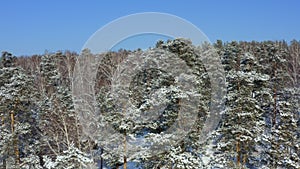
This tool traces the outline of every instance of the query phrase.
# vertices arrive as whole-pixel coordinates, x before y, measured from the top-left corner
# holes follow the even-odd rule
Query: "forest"
[[[176,39],[165,41],[158,41],[155,46],[146,50],[128,50],[122,49],[94,55],[86,48],[80,54],[66,50],[53,53],[46,52],[42,55],[22,56],[16,57],[11,53],[4,51],[1,56],[0,67],[0,168],[7,169],[114,169],[131,169],[135,168],[150,169],[252,169],[300,169],[300,41],[294,40],[290,42],[280,41],[223,42],[219,40],[212,44],[193,45],[191,41],[184,39]],[[157,68],[146,68],[132,76],[130,71],[121,75],[119,81],[115,75],[119,70],[119,65],[128,66],[138,61],[135,56],[142,55],[155,60],[157,53],[166,60],[181,60],[186,66],[177,70],[190,69],[190,76],[195,83],[196,93],[187,89],[188,94],[175,87],[178,80],[175,76]],[[89,71],[96,73],[94,81],[83,81],[82,86],[92,86],[95,98],[96,115],[88,117],[90,111],[79,106],[82,100],[74,96],[77,71],[81,71],[81,78],[90,76]],[[208,52],[213,52],[214,59],[220,60],[221,68],[218,78],[224,78],[224,96],[220,95],[225,104],[214,102],[212,77],[203,61]],[[210,132],[203,131],[212,112],[211,107],[218,108],[219,120]],[[112,87],[118,82],[123,84],[122,79],[129,83],[128,91],[117,91],[112,94]],[[77,69],[79,59],[95,61],[94,66]],[[192,124],[183,120],[192,118],[189,111],[195,111],[196,115]],[[146,144],[138,143],[131,147],[130,142],[144,139]],[[127,102],[131,103],[132,107],[126,109]],[[116,98],[124,93],[130,96]],[[172,126],[176,126],[177,131],[172,132]],[[156,94],[154,98],[150,99],[154,90]],[[162,111],[158,105],[166,105]],[[92,59],[101,56],[101,61]],[[198,100],[189,100],[190,96]],[[107,125],[115,132],[110,132]],[[158,115],[153,118],[151,113]],[[184,132],[184,136],[177,136]],[[145,119],[139,117],[145,115]]]

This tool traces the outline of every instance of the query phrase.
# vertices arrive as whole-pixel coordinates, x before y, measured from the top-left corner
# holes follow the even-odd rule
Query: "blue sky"
[[[285,40],[290,41],[293,39],[300,40],[300,1],[296,0],[225,0],[184,0],[152,0],[148,1],[128,0],[108,0],[104,1],[96,0],[83,1],[59,0],[44,1],[36,0],[8,0],[0,2],[0,51],[6,50],[18,56],[21,55],[42,54],[46,50],[53,52],[59,50],[69,50],[79,52],[84,44],[93,33],[106,24],[120,17],[131,14],[143,12],[160,12],[173,14],[189,21],[202,30],[208,37],[213,42],[219,39],[225,41],[238,40],[244,40],[248,41],[255,40],[259,41],[266,40]]]

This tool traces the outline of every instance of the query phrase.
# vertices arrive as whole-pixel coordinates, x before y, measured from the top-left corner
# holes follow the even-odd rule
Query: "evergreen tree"
[[[92,161],[88,156],[88,155],[77,148],[72,144],[71,145],[68,150],[63,151],[62,153],[58,155],[54,161],[50,158],[46,157],[45,160],[45,164],[44,166],[48,169],[73,169],[78,168],[78,164],[83,167],[86,168]]]
[[[218,130],[216,139],[218,139],[215,156],[210,165],[221,168],[242,168],[248,166],[250,159],[255,155],[256,137],[262,133],[263,129],[262,113],[263,113],[262,109],[257,99],[261,93],[266,92],[263,84],[270,78],[266,75],[258,73],[255,68],[258,64],[250,53],[243,53],[238,43],[233,42],[228,44],[227,44],[224,50],[223,61],[225,71],[226,69],[227,89],[226,109],[223,117],[221,126]]]
[[[38,117],[37,96],[37,92],[34,88],[33,83],[33,79],[24,73],[24,70],[14,65],[14,59],[11,54],[4,52],[2,56],[2,59],[0,71],[0,107],[1,125],[0,129],[1,135],[0,143],[1,147],[0,151],[2,160],[2,168],[41,168],[38,155],[39,151],[38,147],[39,147],[38,127],[37,123]]]
[[[289,44],[284,41],[246,42],[227,42],[217,41],[213,50],[207,42],[195,48],[189,40],[181,39],[165,41],[158,41],[155,47],[145,51],[139,49],[132,52],[124,50],[94,55],[87,49],[83,50],[80,58],[83,62],[76,64],[74,71],[77,76],[72,77],[75,57],[70,52],[69,59],[60,52],[51,55],[26,57],[15,57],[7,52],[3,52],[0,62],[0,168],[16,169],[63,168],[97,168],[95,162],[100,161],[103,169],[103,161],[112,168],[131,168],[133,163],[142,168],[178,168],[183,169],[216,168],[263,168],[267,169],[292,168],[300,168],[300,108],[299,72],[300,74],[299,42],[294,40]],[[226,108],[221,104],[222,90],[213,91],[222,83],[214,82],[217,78],[222,81],[222,73],[215,64],[220,55],[226,77]],[[217,126],[209,124],[220,119],[211,117],[219,113],[223,114],[217,130],[211,134],[207,132]],[[183,82],[192,79],[196,91],[178,87]],[[174,76],[186,68],[190,69],[189,73],[179,76]],[[173,64],[174,72],[170,73],[166,70]],[[72,87],[75,98],[75,105],[72,98],[70,88]],[[190,114],[197,104],[195,117]],[[196,97],[198,101],[191,101],[191,97]],[[97,97],[99,103],[91,102]],[[79,111],[75,113],[75,106]]]
[[[293,147],[295,144],[295,134],[297,126],[294,114],[292,112],[290,100],[286,98],[288,98],[290,94],[288,94],[288,83],[290,79],[288,75],[286,57],[287,59],[287,51],[285,46],[279,43],[269,42],[263,42],[260,47],[260,62],[264,65],[260,71],[268,73],[270,76],[269,86],[272,96],[272,98],[269,106],[265,106],[265,129],[264,133],[261,138],[260,137],[263,146],[261,154],[261,163],[264,167],[273,168],[296,168],[291,164],[297,164],[297,159],[292,152],[294,152]],[[292,141],[292,145],[290,144]]]
[[[58,71],[56,63],[58,62],[58,58],[62,57],[60,52],[53,55],[47,55],[43,56],[41,63],[41,70],[43,81],[44,88],[43,92],[42,105],[41,109],[42,109],[40,124],[42,131],[44,143],[43,146],[43,150],[46,159],[51,159],[56,160],[57,163],[63,163],[61,164],[56,164],[61,167],[68,167],[68,162],[59,160],[63,155],[65,159],[67,157],[63,154],[68,153],[65,151],[71,151],[73,146],[79,150],[81,150],[80,133],[80,126],[77,117],[75,113],[70,89],[67,87],[62,85],[60,73]],[[77,169],[82,164],[75,160],[74,165]],[[47,166],[51,166],[52,165],[44,164]]]
[[[109,94],[110,89],[101,88],[104,93],[100,92],[99,99],[100,109],[106,121],[113,125],[116,131],[123,134],[127,141],[140,140],[137,138],[141,137],[146,141],[142,145],[138,145],[134,148],[122,143],[123,138],[117,139],[117,136],[110,136],[112,142],[116,141],[120,146],[108,153],[104,146],[104,156],[112,165],[118,166],[126,163],[121,157],[127,154],[126,159],[132,161],[138,161],[143,168],[168,167],[199,168],[200,165],[198,149],[200,145],[194,142],[199,141],[199,136],[208,112],[208,108],[210,89],[210,84],[208,77],[197,50],[189,41],[181,39],[165,42],[157,42],[157,48],[151,49],[144,53],[149,63],[158,62],[162,60],[155,60],[157,56],[156,53],[160,53],[159,57],[171,58],[176,57],[182,60],[183,64],[190,68],[197,85],[197,93],[190,93],[190,95],[202,95],[197,99],[201,99],[200,105],[194,105],[198,111],[197,119],[186,139],[182,138],[180,142],[176,143],[172,142],[173,137],[180,137],[170,133],[171,134],[163,133],[174,124],[178,116],[178,112],[180,105],[182,110],[189,110],[188,105],[181,104],[181,102],[187,94],[176,88],[174,77],[161,69],[161,67],[144,67],[130,62],[129,65],[133,64],[142,67],[140,72],[131,78],[131,73],[120,80],[131,80],[128,95],[135,108],[131,109],[126,109],[125,112],[118,112],[120,105],[116,106],[115,98]],[[159,113],[157,119],[150,119],[143,121],[143,117],[149,117],[144,112]],[[143,53],[139,50],[126,60],[134,59],[139,60],[134,56],[143,57]],[[118,66],[110,66],[106,63],[106,67],[114,67],[115,74],[123,70],[118,70]],[[167,106],[163,111],[155,108],[165,104]],[[140,121],[131,121],[132,117],[138,117],[142,115],[142,118],[136,118]],[[149,145],[159,146],[154,148],[146,148],[142,146]],[[117,104],[125,103],[129,100],[118,100]],[[156,154],[154,150],[159,147],[163,148]],[[130,154],[131,150],[138,153]],[[124,95],[123,91],[117,94]],[[119,155],[109,155],[110,153]],[[154,112],[151,109],[158,110]],[[185,123],[183,120],[179,123]],[[166,53],[170,54],[167,57]],[[181,70],[179,65],[178,70]],[[155,95],[155,98],[150,98]]]

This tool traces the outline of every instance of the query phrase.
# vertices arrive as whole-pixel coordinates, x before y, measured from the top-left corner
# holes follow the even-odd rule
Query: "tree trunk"
[[[240,143],[238,139],[236,146],[237,158],[237,165],[240,166],[241,159],[240,148]]]
[[[126,153],[127,149],[126,144],[126,133],[125,131],[124,144],[124,162],[123,169],[127,169],[127,162]]]
[[[102,156],[103,152],[103,148],[100,148],[101,153],[100,162],[101,160],[100,169],[103,169],[103,160]]]
[[[18,165],[20,164],[20,160],[18,146],[18,142],[16,136],[14,136],[13,140],[13,144],[15,155],[16,164]],[[15,130],[14,125],[15,123],[14,114],[15,113],[11,112],[11,130],[13,134]]]
[[[2,161],[3,165],[3,169],[6,169],[6,157],[4,156]],[[4,121],[4,117],[2,117],[1,121],[2,119],[2,125],[4,128],[4,123],[5,125]]]
[[[239,134],[237,139],[238,139],[236,144],[237,160],[237,165],[240,166],[241,160],[241,151],[240,153],[241,147],[240,138],[240,134]],[[236,71],[240,71],[241,70],[240,65],[240,57],[238,54],[237,62],[237,66]],[[238,76],[237,87],[237,91],[239,94],[240,96],[240,90],[241,86],[240,82],[240,78]],[[239,102],[238,105],[238,114],[241,110],[241,108],[242,104],[241,106]],[[241,120],[239,116],[238,117],[238,125],[242,124],[241,123]]]
[[[276,81],[273,83],[274,87],[273,85],[273,90],[274,94],[273,92],[274,107],[273,114],[272,125],[275,126],[276,122],[277,106],[277,93],[276,84],[277,82]],[[277,65],[275,62],[274,67],[274,77],[275,79],[277,75],[276,73],[277,69]]]

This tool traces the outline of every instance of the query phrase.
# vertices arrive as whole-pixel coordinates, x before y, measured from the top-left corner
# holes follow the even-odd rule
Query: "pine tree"
[[[41,70],[43,81],[43,89],[42,105],[41,109],[42,109],[40,124],[44,141],[43,150],[46,159],[51,159],[55,160],[59,163],[62,162],[62,164],[56,164],[62,167],[63,166],[67,167],[68,163],[64,163],[64,161],[60,161],[57,159],[62,157],[67,151],[71,151],[73,146],[79,150],[81,150],[80,133],[80,126],[75,112],[70,89],[62,84],[61,77],[56,64],[61,56],[62,55],[60,52],[53,55],[47,55],[43,56],[41,63]],[[74,165],[77,169],[82,164],[75,160]]]
[[[294,113],[291,113],[291,108],[288,97],[290,80],[287,69],[287,45],[283,42],[269,42],[256,43],[255,53],[256,57],[259,61],[260,65],[257,69],[258,72],[267,74],[270,76],[270,80],[268,81],[267,90],[271,95],[271,99],[258,99],[264,111],[264,119],[265,131],[261,136],[257,138],[259,140],[257,145],[259,151],[260,157],[253,160],[256,167],[272,168],[291,167],[287,163],[286,157],[292,157],[291,153],[283,153],[285,148],[292,150],[295,143],[289,144],[287,140],[293,140],[293,138],[287,138],[295,135],[296,128],[295,127],[295,118]],[[289,124],[289,130],[284,129],[287,124]],[[283,138],[282,134],[288,136]],[[294,155],[292,159],[296,159]],[[294,150],[289,152],[295,152]]]
[[[0,151],[3,161],[2,168],[41,168],[38,153],[39,141],[37,124],[38,106],[36,105],[37,97],[37,92],[33,86],[33,79],[24,73],[24,70],[14,65],[14,59],[10,53],[3,52],[1,65],[0,72],[0,107],[1,125],[0,129],[1,135],[1,139],[0,143],[1,147]]]
[[[50,158],[46,157],[45,160],[45,164],[44,166],[48,169],[71,169],[78,168],[78,164],[83,167],[86,168],[92,161],[88,156],[88,155],[77,148],[72,144],[71,145],[68,150],[63,151],[62,153],[58,155],[54,161]]]
[[[129,98],[124,100],[115,101],[116,97],[110,94],[111,88],[106,89],[105,87],[101,88],[99,95],[99,104],[103,120],[112,125],[115,131],[124,135],[123,139],[122,137],[110,133],[109,139],[111,143],[119,146],[107,153],[108,148],[104,147],[104,153],[103,157],[113,166],[118,166],[123,165],[127,162],[121,158],[125,156],[127,161],[137,161],[143,168],[164,167],[173,167],[198,168],[200,165],[198,149],[199,144],[195,143],[199,140],[199,136],[208,112],[208,101],[210,92],[208,76],[197,52],[195,47],[189,41],[181,39],[165,42],[158,42],[155,48],[144,52],[138,51],[134,52],[128,57],[123,65],[129,65],[129,70],[132,65],[140,66],[140,71],[133,76],[130,72],[124,73],[123,69],[119,70],[120,65],[114,66],[105,62],[105,67],[110,67],[113,69],[104,71],[110,74],[118,75],[119,71],[123,74],[117,79],[118,76],[108,77],[109,80],[113,78],[114,82],[111,86],[118,85],[118,80],[124,83],[123,80],[127,81],[131,79],[128,93],[123,90],[116,94],[123,95],[128,94]],[[189,110],[188,105],[181,105],[181,102],[188,95],[176,87],[174,77],[166,72],[160,67],[142,67],[145,66],[134,62],[145,56],[146,63],[162,62],[155,57],[161,57],[170,58],[169,63],[175,57],[183,62],[182,65],[178,65],[178,70],[181,71],[180,66],[185,65],[192,70],[191,77],[181,77],[190,79],[193,75],[193,80],[197,81],[197,93],[190,93],[191,97],[194,95],[201,95],[202,102],[198,106],[198,111],[197,119],[186,139],[182,138],[180,142],[176,143],[172,142],[173,137],[178,137],[171,133],[164,133],[169,127],[173,125],[178,115],[178,110],[180,106],[184,110]],[[135,108],[126,107],[125,111],[119,108],[121,103],[127,103],[129,99]],[[157,119],[142,119],[149,116],[144,114],[145,112],[158,113]],[[123,144],[124,137],[130,143],[143,139],[144,143],[139,145]],[[154,108],[164,104],[168,106],[163,110]],[[153,145],[158,147],[147,148],[145,145]],[[132,118],[142,116],[136,120],[132,120]],[[181,120],[180,123],[188,123]],[[158,149],[160,153],[155,153]],[[157,112],[152,111],[157,109]]]
[[[258,64],[253,56],[249,53],[243,53],[238,43],[233,42],[228,44],[227,44],[224,50],[223,61],[225,71],[226,69],[227,89],[227,94],[226,109],[223,117],[221,126],[216,133],[217,135],[216,155],[210,165],[221,168],[242,168],[247,166],[255,154],[256,139],[263,131],[263,126],[262,115],[263,111],[257,99],[261,93],[266,92],[263,84],[270,78],[266,75],[258,73],[255,68]]]

